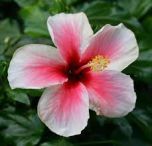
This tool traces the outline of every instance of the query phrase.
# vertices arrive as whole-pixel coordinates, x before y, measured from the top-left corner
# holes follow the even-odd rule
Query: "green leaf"
[[[85,6],[83,9],[87,14],[87,15],[91,17],[92,16],[108,16],[116,14],[116,6],[115,8],[113,3],[109,3],[102,1],[95,1],[90,4],[86,5]]]
[[[46,142],[40,145],[41,146],[54,146],[50,143],[52,142]]]
[[[30,105],[30,101],[28,96],[27,95],[27,94],[22,91],[18,90],[13,90],[7,89],[7,93],[8,97],[9,97],[14,100],[21,103],[25,104],[29,106]]]
[[[134,138],[133,138],[129,140],[128,139],[121,142],[123,143],[119,146],[149,146],[148,142],[144,141],[140,139]]]
[[[143,81],[147,83],[150,83],[151,85],[152,79],[152,66],[151,68],[152,62],[152,57],[151,59],[152,54],[152,50],[150,49],[145,49],[141,51],[138,58],[136,62],[135,62],[131,65],[125,70],[127,74],[130,74],[135,75],[133,76],[139,80]]]
[[[117,119],[113,119],[113,121],[117,126],[118,124],[118,126],[123,134],[128,137],[131,137],[133,133],[133,130],[130,124],[126,118],[115,118]]]
[[[135,119],[136,120],[137,120],[139,125],[141,125],[145,128],[149,128],[149,124],[152,124],[152,120],[151,119],[146,112],[146,111],[138,109],[138,110],[133,111],[132,114],[132,115]]]
[[[32,115],[28,117],[25,117],[13,114],[8,114],[5,119],[7,124],[8,124],[6,129],[4,130],[3,131],[3,135],[7,138],[12,139],[16,144],[16,146],[31,146],[36,145],[39,141],[41,137],[43,131],[43,127],[37,116]]]
[[[120,23],[124,23],[129,26],[138,31],[142,28],[140,24],[136,18],[123,12],[123,11],[119,9],[118,5],[117,5],[114,3],[107,2],[103,1],[95,1],[90,4],[86,5],[85,6],[82,10],[83,11],[86,13],[90,21],[93,25],[98,26],[98,29],[102,28],[100,27],[108,23],[115,25]]]
[[[40,145],[41,146],[52,146],[51,142],[46,142]]]
[[[138,110],[134,110],[130,115],[131,120],[132,119],[142,132],[144,137],[145,137],[150,140],[151,140],[152,143],[151,137],[152,133],[152,128],[151,124],[152,126],[152,121],[151,116],[146,110],[140,109],[136,109]]]
[[[49,33],[47,29],[47,19],[49,15],[49,13],[36,6],[30,6],[28,7],[24,7],[26,8],[22,9],[20,14],[23,20],[24,20],[24,24],[25,26],[24,31],[25,33],[34,37],[38,37],[42,36],[45,37],[49,37]]]
[[[138,61],[147,62],[151,63],[149,64],[152,65],[152,49],[146,49],[142,51],[141,50],[139,57],[138,56]]]
[[[17,41],[16,40],[20,37],[20,33],[19,28],[16,22],[17,21],[9,21],[8,19],[4,19],[6,20],[0,21],[0,33],[1,31],[0,40],[0,54],[4,52],[4,50],[8,48],[9,49],[10,49],[12,44],[15,44],[13,43]]]
[[[148,32],[146,33],[151,32],[152,32],[152,16],[149,16],[145,18],[143,22],[144,29]]]
[[[66,1],[64,0],[52,0],[51,3],[50,7],[49,8],[49,12],[54,15],[55,14],[63,12],[67,12],[69,9],[68,5],[66,5]]]
[[[20,7],[24,7],[29,6],[35,3],[36,2],[38,1],[36,0],[14,0]]]
[[[146,63],[141,62],[138,62],[134,63],[131,65],[124,71],[125,73],[133,75],[136,80],[139,80],[144,82],[147,83],[151,84],[152,80],[152,73],[151,75],[152,71],[152,67],[148,65],[144,64]]]
[[[135,16],[135,17],[139,18],[146,14],[149,9],[150,11],[150,9],[152,6],[152,1],[150,0],[122,0],[124,1],[120,0],[119,1],[119,5],[127,12],[131,15]]]
[[[7,65],[8,65],[6,61],[5,62],[3,57],[1,58],[0,59],[0,77],[4,75],[6,71],[7,67]],[[1,61],[1,59],[2,59],[2,60]]]
[[[74,145],[70,143],[64,139],[62,139],[55,141],[51,142],[47,142],[40,145],[41,146],[72,146]]]

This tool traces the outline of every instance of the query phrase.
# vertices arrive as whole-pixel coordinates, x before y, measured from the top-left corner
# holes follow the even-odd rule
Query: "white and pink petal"
[[[107,68],[107,70],[114,70],[121,71],[138,58],[139,50],[135,36],[133,32],[127,28],[122,24],[120,24],[116,26],[114,26],[107,24],[92,37],[90,43],[85,46],[87,48],[83,55],[82,56],[82,62],[90,60],[91,58],[97,55],[101,55],[110,59],[110,63]]]
[[[133,81],[130,77],[130,76],[124,74],[116,71],[102,71],[104,72],[92,73],[90,72],[86,74],[86,78],[83,79],[83,82],[87,89],[90,101],[90,108],[95,111],[96,111],[97,114],[106,116],[107,117],[121,117],[126,115],[134,109],[136,101],[136,95],[134,90]]]
[[[47,87],[51,85],[60,84],[66,81],[67,81],[67,77],[64,72],[65,68],[65,63],[58,51],[58,50],[50,46],[37,44],[29,44],[31,45],[26,45],[18,49],[14,54],[9,66],[8,73],[8,80],[10,85],[12,89],[15,88],[30,88],[37,89]]]
[[[83,42],[84,41],[90,37],[93,33],[87,18],[85,14],[81,12],[82,13],[69,14],[61,13],[54,16],[51,16],[49,17],[47,22],[49,31],[53,41],[56,46],[60,51],[60,52],[64,58],[67,62],[78,61],[80,57],[80,55],[83,50],[81,50],[81,46]]]
[[[61,85],[53,86],[45,90],[38,104],[38,114],[40,118],[50,130],[54,132],[59,135],[64,136],[66,137],[75,135],[80,134],[82,130],[86,127],[89,116],[89,100],[87,92],[85,87],[80,83],[68,83],[68,82]]]

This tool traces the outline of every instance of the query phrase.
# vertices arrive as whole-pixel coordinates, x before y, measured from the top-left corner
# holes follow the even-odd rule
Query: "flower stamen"
[[[108,58],[101,55],[98,55],[93,58],[92,59],[88,64],[89,67],[90,65],[91,70],[94,71],[101,71],[107,67],[107,66],[110,62]]]
[[[87,68],[89,68],[93,71],[101,71],[107,67],[110,62],[108,58],[101,55],[97,55],[90,60],[92,61],[88,61],[90,62],[80,67],[79,69],[74,72],[77,74],[81,72],[81,71]]]

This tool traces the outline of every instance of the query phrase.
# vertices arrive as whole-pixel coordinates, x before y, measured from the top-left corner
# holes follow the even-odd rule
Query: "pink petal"
[[[51,85],[58,84],[65,82],[67,78],[64,72],[65,68],[65,64],[63,60],[56,49],[52,47],[46,45],[34,44],[30,44],[32,45],[27,45],[22,47],[15,52],[10,64],[8,71],[8,78],[11,88],[40,88],[47,87]]]
[[[133,82],[130,76],[124,74],[116,71],[102,71],[104,72],[92,73],[87,73],[86,77],[83,81],[88,91],[89,96],[90,100],[90,108],[94,110],[98,114],[103,115],[109,117],[119,117],[124,116],[133,110],[135,106],[136,99],[136,95],[134,91]]]
[[[44,93],[41,98],[38,105],[38,114],[41,120],[45,123],[48,128],[57,134],[68,137],[69,136],[80,134],[82,130],[86,127],[89,116],[89,100],[87,92],[84,86],[80,83],[73,83],[75,84],[69,83],[64,83],[66,84],[55,86],[53,86],[45,90]]]
[[[138,57],[138,53],[139,51],[137,43],[133,32],[125,27],[123,24],[120,24],[116,26],[106,25],[93,36],[84,54],[83,53],[82,59],[83,61],[87,61],[91,58],[97,55],[100,55],[108,57],[110,59],[110,63],[107,69],[108,70],[116,70],[120,71],[127,67],[130,64]]]
[[[49,17],[47,22],[51,37],[57,47],[58,49],[59,47],[60,52],[66,61],[69,62],[75,61],[78,62],[80,53],[82,52],[79,52],[84,50],[80,50],[82,42],[83,41],[93,34],[93,32],[91,28],[87,18],[85,14],[84,13],[70,14],[61,13],[51,17]]]

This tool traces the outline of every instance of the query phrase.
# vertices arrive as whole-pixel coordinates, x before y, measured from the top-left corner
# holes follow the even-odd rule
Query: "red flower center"
[[[69,81],[79,81],[85,77],[85,73],[89,71],[101,71],[105,68],[106,68],[109,63],[109,59],[106,57],[100,55],[96,55],[98,56],[93,57],[90,61],[83,65],[81,63],[77,65],[77,63],[71,63],[67,68],[66,73],[68,77]]]

